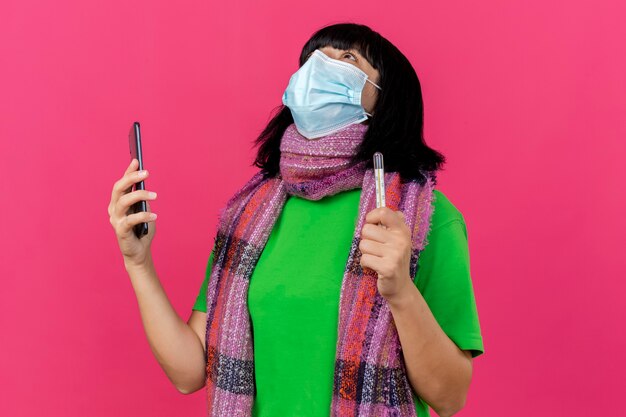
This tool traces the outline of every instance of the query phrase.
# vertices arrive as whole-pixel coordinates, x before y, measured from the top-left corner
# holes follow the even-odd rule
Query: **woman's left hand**
[[[377,287],[380,294],[388,301],[395,301],[403,294],[407,293],[408,286],[413,284],[409,269],[412,246],[410,230],[405,221],[404,214],[400,211],[395,211],[388,207],[379,207],[367,213],[361,232],[361,240],[358,247],[362,253],[360,263],[363,268],[369,268],[378,273]]]

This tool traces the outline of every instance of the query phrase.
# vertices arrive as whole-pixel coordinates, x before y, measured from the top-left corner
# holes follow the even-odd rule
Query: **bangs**
[[[369,28],[365,26],[352,24],[338,24],[323,28],[318,31],[312,36],[304,47],[299,61],[300,67],[305,61],[309,54],[318,49],[328,46],[342,50],[348,50],[352,49],[356,51],[368,61],[372,67],[378,70],[380,69],[380,35]]]

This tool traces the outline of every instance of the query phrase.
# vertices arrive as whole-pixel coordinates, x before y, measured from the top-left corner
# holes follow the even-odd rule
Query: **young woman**
[[[300,68],[290,79],[282,99],[283,104],[256,141],[259,147],[255,165],[261,169],[232,197],[220,213],[214,246],[208,261],[205,278],[190,317],[186,324],[173,310],[159,282],[149,251],[155,228],[152,213],[127,214],[133,202],[155,198],[147,191],[128,192],[133,183],[143,180],[135,159],[114,186],[109,212],[137,299],[148,340],[158,361],[174,385],[185,394],[207,387],[209,416],[428,416],[430,405],[441,417],[452,416],[464,406],[472,373],[472,360],[484,351],[470,274],[467,233],[463,215],[441,191],[435,189],[436,175],[446,158],[426,145],[423,136],[423,105],[419,79],[406,57],[385,38],[363,25],[347,23],[323,27],[306,42],[299,58]],[[377,208],[372,158],[375,151],[384,154],[386,205]],[[132,225],[149,221],[149,234],[139,241],[132,232]]]

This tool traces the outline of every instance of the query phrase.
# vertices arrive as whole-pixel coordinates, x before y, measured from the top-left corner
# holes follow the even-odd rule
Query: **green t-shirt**
[[[356,224],[361,192],[360,187],[314,201],[289,195],[253,272],[248,293],[248,306],[252,321],[256,390],[252,416],[257,417],[294,416],[328,416],[331,403],[341,284]],[[463,216],[444,194],[435,189],[432,222],[427,245],[421,253],[415,282],[441,328],[460,349],[471,350],[473,358],[484,352],[482,338],[470,273],[467,233]],[[206,275],[193,309],[206,313],[206,292],[213,259],[211,252],[206,270]],[[420,398],[413,395],[418,416],[429,416],[429,406]]]

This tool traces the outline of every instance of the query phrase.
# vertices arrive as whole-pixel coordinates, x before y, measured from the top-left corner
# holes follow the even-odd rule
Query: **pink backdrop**
[[[425,133],[428,143],[448,156],[447,170],[440,174],[440,187],[465,216],[468,226],[473,278],[486,353],[474,362],[474,377],[463,416],[557,416],[618,415],[624,390],[625,255],[626,57],[623,1],[550,1],[414,2],[317,1],[315,7],[305,2],[165,2],[112,0],[105,2],[4,0],[0,5],[0,231],[0,277],[0,416],[204,416],[204,390],[188,396],[177,393],[152,355],[141,324],[138,307],[106,212],[112,186],[128,164],[127,132],[133,119],[142,122],[146,165],[152,173],[147,186],[160,194],[152,207],[159,215],[153,250],[158,273],[174,307],[186,321],[202,281],[215,230],[217,212],[229,196],[254,173],[252,143],[278,104],[306,38],[323,25],[349,20],[368,24],[399,47],[414,65],[422,82],[425,104]]]

